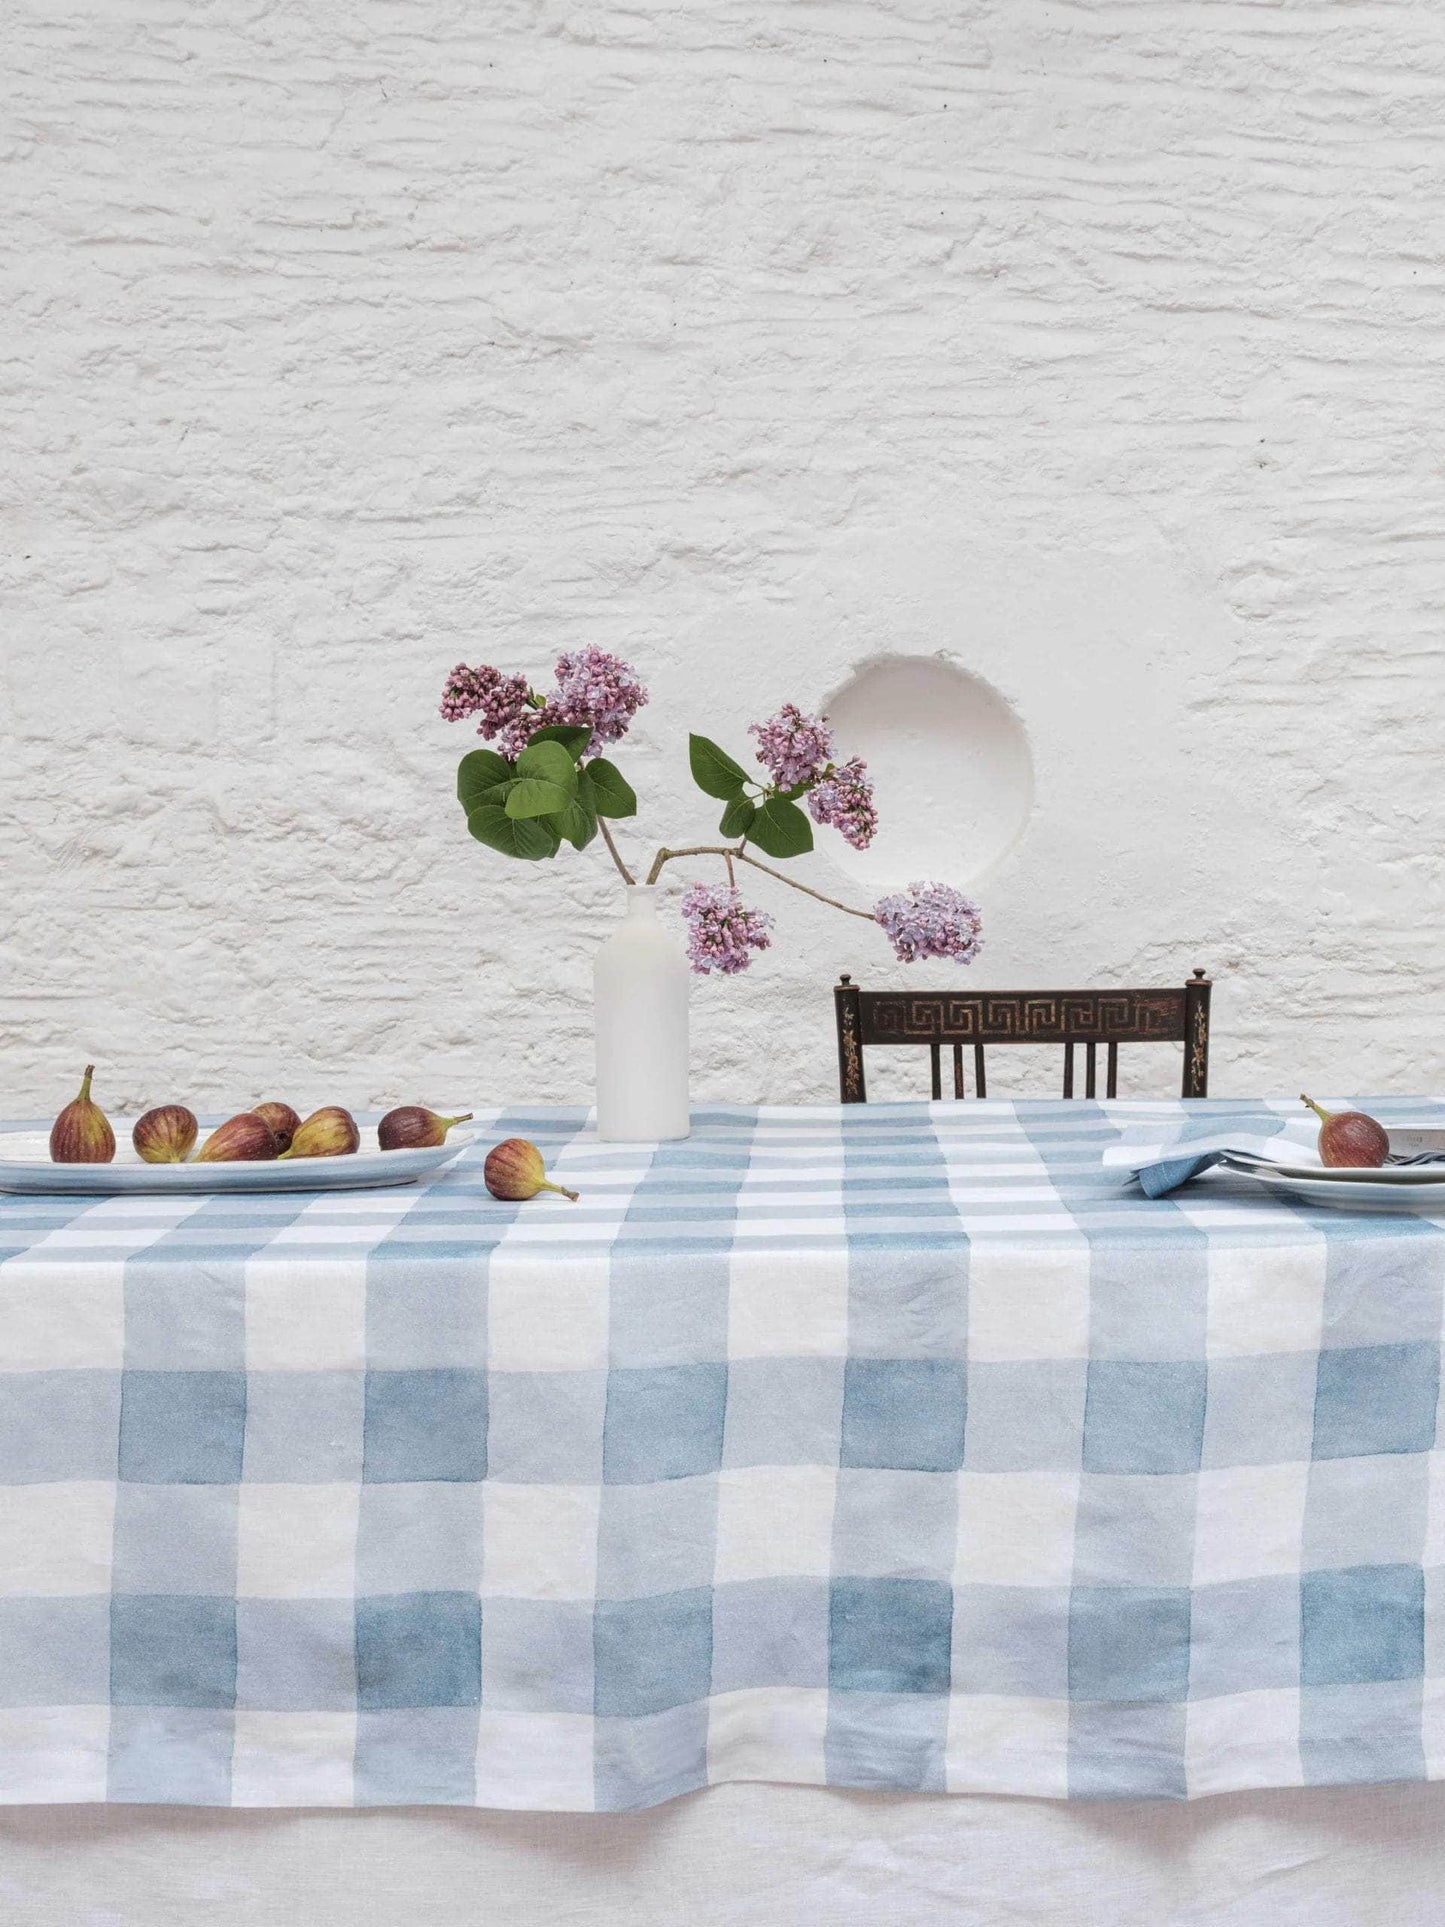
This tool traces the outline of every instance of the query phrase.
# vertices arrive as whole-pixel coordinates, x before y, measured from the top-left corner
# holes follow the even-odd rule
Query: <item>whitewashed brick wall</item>
[[[718,0],[624,6],[507,0],[12,0],[0,19],[1,834],[0,1110],[48,1113],[94,1057],[107,1103],[579,1097],[590,1081],[588,961],[616,895],[597,849],[534,872],[468,841],[450,793],[465,735],[434,716],[440,678],[459,656],[544,670],[558,650],[592,640],[635,660],[655,694],[629,755],[650,843],[694,837],[712,818],[684,780],[688,725],[742,747],[744,724],[789,697],[814,703],[876,653],[944,651],[993,682],[1024,720],[1036,767],[1030,830],[981,889],[990,925],[979,985],[1217,977],[1217,1091],[1445,1088],[1445,459],[1445,11],[1427,4]],[[900,980],[880,937],[777,893],[778,943],[747,979],[701,985],[695,1003],[699,1094],[807,1098],[832,1091],[829,984],[837,969]],[[838,889],[847,876],[818,856],[808,874]]]

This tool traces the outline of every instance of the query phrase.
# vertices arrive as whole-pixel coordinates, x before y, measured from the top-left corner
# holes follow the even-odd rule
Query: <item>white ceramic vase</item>
[[[601,1140],[634,1142],[684,1138],[690,1132],[688,1010],[690,970],[681,943],[658,919],[657,887],[636,884],[626,890],[626,915],[598,950],[594,967],[597,1131]]]

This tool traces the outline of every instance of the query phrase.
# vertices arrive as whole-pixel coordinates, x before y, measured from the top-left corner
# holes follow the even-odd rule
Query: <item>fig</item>
[[[196,1154],[195,1162],[262,1161],[275,1159],[277,1155],[275,1140],[268,1125],[253,1112],[245,1112],[232,1117],[211,1133]]]
[[[1321,1125],[1318,1137],[1318,1146],[1322,1163],[1328,1167],[1374,1168],[1384,1165],[1389,1152],[1387,1131],[1374,1118],[1360,1111],[1330,1112],[1302,1093],[1301,1100],[1321,1118]]]
[[[296,1127],[290,1147],[281,1155],[285,1158],[323,1157],[352,1154],[358,1150],[360,1142],[359,1131],[351,1114],[341,1107],[327,1106],[313,1113]]]
[[[197,1119],[189,1109],[181,1105],[173,1104],[150,1109],[134,1124],[131,1143],[142,1160],[152,1164],[178,1163],[185,1161],[195,1144],[198,1133]]]
[[[289,1105],[278,1101],[267,1101],[254,1106],[252,1114],[261,1118],[271,1130],[277,1145],[278,1154],[284,1154],[289,1148],[295,1133],[301,1122],[299,1114]]]
[[[577,1201],[579,1194],[547,1179],[542,1154],[529,1140],[510,1138],[499,1143],[488,1153],[484,1167],[484,1181],[493,1196],[506,1201],[525,1201],[544,1189],[557,1192],[572,1201]]]
[[[378,1141],[381,1149],[429,1148],[443,1145],[450,1127],[471,1120],[471,1113],[444,1118],[422,1106],[401,1106],[393,1109],[382,1118],[378,1126]]]
[[[86,1065],[79,1094],[57,1115],[50,1134],[49,1149],[52,1162],[71,1164],[100,1164],[112,1161],[116,1147],[114,1133],[104,1113],[90,1096],[94,1065]]]

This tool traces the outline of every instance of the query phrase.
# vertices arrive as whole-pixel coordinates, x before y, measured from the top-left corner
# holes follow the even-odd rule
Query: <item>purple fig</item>
[[[50,1133],[49,1148],[52,1162],[69,1164],[103,1164],[113,1160],[116,1147],[114,1133],[104,1113],[90,1096],[94,1065],[86,1065],[79,1094],[57,1116]]]
[[[268,1125],[253,1112],[237,1114],[212,1132],[196,1154],[195,1162],[264,1161],[274,1160],[277,1156],[275,1140]]]
[[[314,1112],[296,1128],[290,1147],[281,1155],[285,1158],[304,1158],[354,1154],[359,1148],[360,1134],[352,1115],[341,1107],[329,1106]]]
[[[199,1128],[194,1114],[182,1105],[172,1104],[150,1109],[135,1124],[132,1131],[132,1145],[144,1162],[155,1164],[184,1162],[196,1143]]]
[[[556,1192],[575,1202],[579,1194],[547,1179],[542,1154],[533,1143],[519,1138],[510,1138],[499,1143],[489,1153],[484,1164],[484,1181],[492,1195],[505,1201],[525,1201],[544,1189]]]
[[[278,1154],[283,1154],[289,1149],[295,1133],[302,1121],[298,1113],[289,1105],[278,1101],[267,1101],[254,1106],[252,1114],[261,1118],[271,1130],[277,1146]]]
[[[1389,1143],[1386,1131],[1374,1118],[1360,1111],[1330,1112],[1302,1093],[1301,1100],[1321,1118],[1318,1144],[1321,1161],[1327,1167],[1375,1168],[1384,1165],[1389,1152]]]
[[[443,1117],[421,1106],[401,1106],[393,1109],[382,1118],[378,1126],[378,1143],[382,1150],[437,1147],[443,1144],[450,1128],[471,1119],[472,1113]]]

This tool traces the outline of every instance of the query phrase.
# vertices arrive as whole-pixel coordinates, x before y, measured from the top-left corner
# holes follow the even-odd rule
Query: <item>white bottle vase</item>
[[[657,887],[636,884],[627,889],[626,915],[598,950],[594,966],[597,1131],[601,1140],[635,1142],[685,1138],[690,1132],[688,1010],[690,972],[682,946],[657,918]]]

